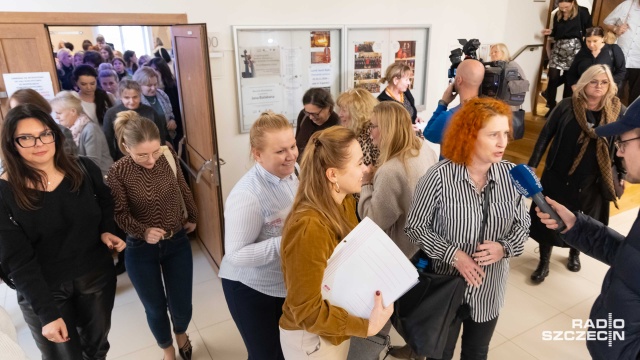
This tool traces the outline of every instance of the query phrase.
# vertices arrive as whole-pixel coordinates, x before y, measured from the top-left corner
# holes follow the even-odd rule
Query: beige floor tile
[[[609,226],[614,229],[621,234],[626,236],[630,230],[634,222],[638,215],[638,207],[631,209],[624,212],[611,217],[609,222]]]
[[[122,305],[114,309],[112,313],[112,327],[109,335],[109,339],[111,346],[109,353],[109,357],[116,358],[157,344],[146,321],[146,316],[144,308],[140,302],[133,302],[131,303]]]
[[[211,280],[200,283],[194,285],[193,294],[193,320],[197,329],[201,330],[215,324],[231,319],[231,315],[228,309],[221,286],[220,280],[216,278]]]
[[[488,360],[515,360],[513,359],[522,360],[536,360],[536,358],[521,348],[510,341],[506,341],[497,347],[490,349],[488,356]]]
[[[511,284],[507,284],[505,305],[501,312],[496,329],[496,331],[507,339],[513,339],[514,337],[560,313],[559,310],[540,300],[535,298]]]
[[[25,324],[17,333],[18,343],[25,353],[29,359],[41,359],[42,355],[37,347],[35,342],[29,329]]]
[[[208,350],[212,359],[237,360],[246,360],[248,355],[240,334],[233,320],[228,320],[206,328],[199,330],[202,339]]]
[[[563,312],[571,318],[579,319],[583,319],[584,320],[588,318],[592,307],[594,303],[598,296],[598,295],[589,298],[581,302],[575,306],[568,309]]]
[[[565,314],[558,314],[558,315],[518,336],[511,340],[516,345],[536,358],[541,359],[585,360],[590,358],[585,341],[544,341],[542,335],[542,331],[561,331],[572,330],[571,323],[572,318]]]
[[[550,274],[543,283],[537,285],[532,283],[530,276],[537,266],[537,261],[532,261],[518,267],[511,269],[508,282],[528,294],[562,311],[566,310],[574,306],[592,296],[598,294],[600,289],[599,285],[569,271],[564,267],[552,262],[550,265]]]
[[[191,242],[193,257],[194,268],[193,279],[193,283],[196,284],[215,279],[217,275],[207,258],[207,255],[203,249],[202,244],[197,240],[192,240]]]
[[[116,296],[114,303],[114,308],[117,307],[135,302],[141,302],[132,284],[127,272],[125,272],[117,277],[117,281]]]
[[[581,266],[581,270],[578,272],[576,274],[594,283],[600,288],[606,274],[610,267],[602,262],[584,254],[580,255]]]
[[[162,351],[159,347],[154,345],[113,359],[116,360],[156,360],[162,358]],[[188,333],[193,346],[193,351],[192,358],[199,360],[210,360],[212,359],[197,330],[194,333]],[[180,357],[176,349],[176,359],[180,359]]]

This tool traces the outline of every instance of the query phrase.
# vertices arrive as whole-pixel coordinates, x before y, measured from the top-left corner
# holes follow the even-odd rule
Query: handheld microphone
[[[554,231],[561,232],[566,229],[566,226],[559,216],[546,201],[542,193],[543,188],[539,180],[533,171],[526,165],[522,164],[516,166],[510,170],[510,175],[512,183],[516,188],[518,192],[524,196],[532,199],[542,212],[549,214],[551,218],[557,222],[558,228]]]

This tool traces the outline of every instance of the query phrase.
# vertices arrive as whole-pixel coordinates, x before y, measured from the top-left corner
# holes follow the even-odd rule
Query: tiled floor
[[[512,261],[506,296],[506,304],[502,312],[490,346],[489,359],[527,360],[532,359],[588,359],[589,355],[583,341],[542,341],[541,332],[545,330],[570,330],[572,318],[586,319],[592,304],[598,294],[607,266],[586,256],[581,257],[583,268],[579,273],[571,273],[564,266],[568,253],[568,249],[555,249],[552,257],[551,274],[541,285],[533,285],[528,278],[537,265],[536,241],[530,240],[525,244],[525,253]],[[194,360],[210,359],[225,360],[246,359],[247,355],[241,339],[225,303],[220,281],[206,259],[205,255],[197,242],[192,242],[195,269],[194,288],[194,315],[188,331],[194,346]],[[109,359],[128,360],[160,359],[162,355],[148,328],[143,308],[126,274],[119,276],[110,341],[112,346],[109,355]],[[18,331],[19,342],[32,360],[40,358],[39,353],[24,322],[16,301],[15,293],[2,284],[0,288],[0,303],[10,313]],[[638,212],[637,208],[615,216],[611,220],[611,226],[623,234],[628,232]],[[401,344],[403,340],[394,332],[392,338],[394,344]]]

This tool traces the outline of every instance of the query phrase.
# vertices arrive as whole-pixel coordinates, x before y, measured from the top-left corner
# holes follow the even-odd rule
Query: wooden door
[[[620,4],[625,0],[596,0],[594,3],[592,12],[593,24],[596,24],[602,26],[604,19]]]
[[[182,116],[186,139],[182,148],[187,153],[188,165],[192,170],[191,186],[199,211],[196,233],[208,252],[215,266],[220,266],[224,250],[223,241],[223,219],[222,194],[220,184],[219,159],[217,149],[217,141],[207,41],[206,26],[202,25],[176,25],[171,27],[177,81],[180,95]]]
[[[0,73],[49,72],[51,76],[52,81],[55,92],[59,91],[55,63],[48,32],[44,24],[0,24]],[[0,75],[0,120],[4,119],[5,115],[8,110],[8,100],[6,96],[6,89],[3,77]]]

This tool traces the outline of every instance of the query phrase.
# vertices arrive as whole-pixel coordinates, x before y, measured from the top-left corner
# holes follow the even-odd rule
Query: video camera
[[[480,61],[485,67],[485,74],[480,89],[480,94],[487,97],[497,98],[504,101],[511,106],[520,106],[524,101],[526,91],[519,87],[511,86],[510,83],[514,85],[522,79],[517,67],[511,66],[504,61],[485,62],[477,56],[477,51],[481,44],[478,39],[458,39],[458,41],[463,47],[452,50],[449,58],[451,62],[451,66],[448,70],[448,77],[452,82],[455,77],[457,68],[462,61],[468,59],[474,59]],[[528,90],[528,81],[526,87]]]

